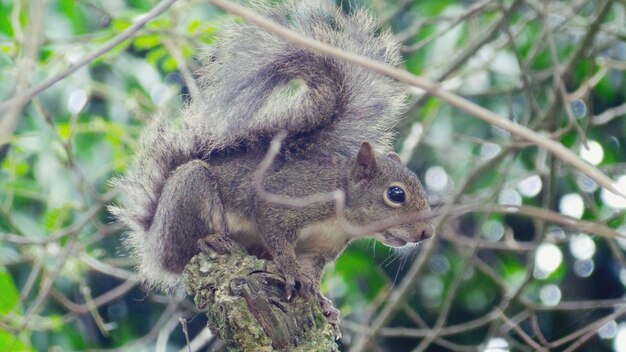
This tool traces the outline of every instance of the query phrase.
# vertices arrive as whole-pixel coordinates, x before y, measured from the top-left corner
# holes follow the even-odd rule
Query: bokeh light
[[[564,195],[561,199],[559,203],[559,209],[562,214],[570,216],[576,218],[580,219],[584,212],[584,202],[582,198],[579,194],[575,193],[571,193]]]
[[[592,274],[595,267],[594,261],[590,259],[585,259],[583,260],[576,260],[574,264],[574,271],[577,276],[584,278],[588,277]]]
[[[542,183],[541,178],[537,175],[533,175],[524,179],[518,183],[517,188],[521,194],[525,197],[530,198],[534,197],[539,194],[542,188]]]
[[[559,286],[552,284],[544,286],[540,289],[539,297],[542,303],[547,306],[554,306],[558,304],[561,300],[562,295]]]
[[[442,167],[438,166],[433,166],[426,171],[425,178],[426,187],[430,190],[434,192],[442,192],[446,190],[449,185],[448,176],[446,172]]]
[[[622,285],[626,287],[626,268],[621,268],[619,274],[619,278]]]
[[[444,287],[443,283],[439,277],[435,275],[426,275],[422,280],[420,286],[421,292],[427,299],[431,300],[435,299],[439,301],[443,294]]]
[[[485,352],[507,352],[511,349],[509,349],[509,344],[505,339],[500,337],[495,337],[497,338],[491,338],[488,342],[486,346],[482,351]]]
[[[626,199],[612,192],[602,188],[601,198],[606,205],[615,209],[626,209]],[[626,174],[619,177],[614,185],[616,189],[621,190],[622,193],[626,193]]]
[[[617,328],[618,326],[614,319],[601,327],[598,331],[598,335],[603,339],[611,339],[616,337],[617,333]]]
[[[616,337],[615,337],[613,345],[614,345],[614,350],[617,352],[626,352],[626,323],[620,323],[617,329]]]
[[[85,90],[79,89],[81,90],[76,90],[72,92],[69,96],[67,104],[67,108],[70,113],[75,114],[79,113],[83,109],[87,102],[87,96]]]
[[[500,221],[490,220],[483,225],[482,237],[486,240],[490,242],[497,242],[503,237],[504,233],[504,226]]]
[[[586,234],[580,234],[572,237],[569,243],[569,247],[570,251],[574,257],[580,260],[591,259],[595,253],[596,249],[595,242]]]
[[[597,142],[593,140],[588,140],[587,146],[582,145],[580,149],[579,153],[582,158],[588,162],[593,165],[597,165],[601,163],[604,157],[604,151],[601,145]]]
[[[498,203],[502,205],[509,205],[518,206],[522,205],[522,198],[521,196],[516,190],[512,189],[504,189],[500,194],[498,198]]]
[[[585,117],[587,114],[587,107],[584,101],[580,99],[575,99],[570,103],[570,107],[571,107],[573,113],[577,119],[581,119]]]
[[[561,250],[556,245],[549,243],[543,243],[538,247],[535,258],[535,277],[540,278],[545,278],[553,272],[559,267],[562,262],[563,256]]]
[[[446,273],[450,270],[450,264],[448,258],[445,256],[440,254],[436,254],[429,260],[428,265],[431,272],[435,274],[442,275]]]
[[[484,160],[488,160],[494,157],[500,153],[502,149],[498,144],[492,143],[486,143],[481,146],[480,153],[480,157]]]

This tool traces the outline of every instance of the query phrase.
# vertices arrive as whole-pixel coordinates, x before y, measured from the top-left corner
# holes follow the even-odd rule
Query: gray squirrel
[[[288,291],[304,295],[319,294],[319,280],[325,265],[333,261],[353,238],[373,237],[390,246],[402,246],[429,238],[434,234],[427,197],[416,175],[400,163],[398,155],[391,152],[392,127],[398,121],[405,96],[403,87],[392,80],[361,67],[319,54],[282,40],[249,24],[237,23],[225,30],[217,44],[210,51],[201,75],[201,96],[186,106],[178,119],[155,118],[142,135],[134,163],[125,175],[114,182],[123,198],[120,205],[110,208],[115,217],[130,229],[126,244],[138,259],[138,270],[149,285],[167,289],[179,285],[183,268],[198,251],[198,240],[212,236],[228,236],[253,255],[273,260],[285,277]],[[398,46],[387,31],[379,33],[375,21],[364,10],[348,15],[317,0],[256,8],[266,17],[301,34],[350,52],[392,65],[399,64]],[[337,219],[333,202],[317,203],[300,209],[270,202],[255,192],[254,177],[273,137],[281,131],[288,133],[279,152],[262,181],[263,187],[271,193],[296,197],[302,197],[339,189],[345,192],[345,217],[350,224],[364,226],[381,220],[398,219],[397,224],[378,233],[350,234]],[[412,223],[401,223],[409,217],[422,218]]]

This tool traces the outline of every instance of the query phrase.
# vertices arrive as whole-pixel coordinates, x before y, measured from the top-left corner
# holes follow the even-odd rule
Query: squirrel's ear
[[[371,180],[374,176],[377,169],[376,155],[372,146],[369,142],[363,142],[356,157],[356,162],[354,166],[353,175],[356,181],[366,180],[367,181]]]
[[[394,152],[389,152],[388,154],[387,152],[387,157],[388,157],[394,161],[400,163],[400,164],[402,163],[399,154],[398,154]]]

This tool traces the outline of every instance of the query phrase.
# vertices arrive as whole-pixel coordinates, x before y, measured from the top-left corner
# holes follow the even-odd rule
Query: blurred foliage
[[[354,242],[325,274],[323,288],[343,312],[344,349],[360,345],[365,350],[410,351],[545,350],[625,351],[626,341],[626,260],[626,202],[537,147],[412,88],[405,120],[398,128],[398,152],[422,178],[437,212],[438,236],[417,248],[391,250],[372,240]],[[146,291],[140,286],[122,246],[123,231],[105,209],[117,197],[108,182],[127,168],[143,126],[156,113],[174,116],[189,97],[187,81],[199,70],[203,49],[215,42],[226,16],[203,0],[178,1],[135,35],[34,97],[19,114],[19,123],[8,147],[0,149],[0,351],[116,349],[176,350],[186,343],[178,318],[189,319],[189,337],[201,339],[205,321],[188,300]],[[610,176],[626,193],[626,2],[548,1],[521,0],[445,1],[340,1],[345,10],[366,5],[402,40],[406,70],[432,80],[470,100],[562,143]],[[16,81],[33,86],[54,75],[119,35],[156,5],[157,1],[0,0],[0,101],[4,101],[23,92]],[[577,218],[592,224],[583,228]],[[369,327],[375,336],[365,339]]]

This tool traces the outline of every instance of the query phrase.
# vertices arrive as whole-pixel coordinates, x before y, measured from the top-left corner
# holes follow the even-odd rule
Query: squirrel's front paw
[[[296,293],[305,298],[309,298],[317,294],[319,285],[316,279],[295,270],[291,269],[292,270],[283,270],[283,274],[285,278],[285,284],[287,299],[290,300],[294,298]]]
[[[205,253],[215,252],[219,255],[229,254],[236,250],[236,245],[227,235],[221,234],[210,234],[198,240],[197,245],[200,250]]]
[[[308,277],[304,275],[292,276],[294,275],[285,275],[286,285],[287,299],[290,300],[298,294],[304,298],[310,298],[316,294],[316,289],[317,285],[313,279]]]

